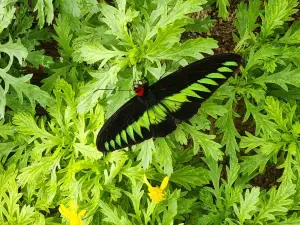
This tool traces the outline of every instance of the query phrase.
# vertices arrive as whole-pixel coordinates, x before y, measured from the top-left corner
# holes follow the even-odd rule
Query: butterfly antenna
[[[94,93],[100,90],[114,90],[116,89],[97,89],[94,91],[92,92]],[[118,91],[129,91],[129,92],[133,90],[116,90]]]

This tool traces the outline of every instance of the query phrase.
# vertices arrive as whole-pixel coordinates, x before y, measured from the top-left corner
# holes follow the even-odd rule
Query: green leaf
[[[185,26],[185,28],[187,31],[196,32],[209,32],[212,27],[213,27],[216,20],[210,18],[212,17],[208,16],[206,18],[202,19],[194,19],[192,24],[189,24]]]
[[[280,43],[287,44],[299,44],[300,42],[300,21],[295,21],[289,29],[285,34],[279,41]]]
[[[152,161],[152,154],[155,149],[155,148],[154,144],[153,139],[148,139],[150,140],[147,140],[138,145],[136,149],[139,150],[139,153],[136,160],[141,161],[141,164],[144,169],[148,169]]]
[[[101,200],[100,199],[99,205],[104,216],[103,222],[104,221],[113,224],[117,225],[121,224],[126,225],[132,225],[132,224],[128,218],[127,215],[121,207],[116,208],[116,207],[111,204],[108,204]]]
[[[236,151],[239,151],[238,145],[236,139],[240,136],[236,129],[233,119],[234,115],[235,117],[236,115],[233,111],[232,107],[233,103],[233,99],[229,99],[227,103],[226,104],[227,112],[224,116],[219,118],[216,122],[216,126],[220,128],[220,131],[224,133],[221,144],[225,144],[227,154],[232,157],[236,157]]]
[[[169,197],[168,195],[168,201],[167,210],[164,210],[163,214],[162,225],[168,225],[173,223],[174,219],[177,214],[178,209],[178,205],[177,200],[180,196],[180,190],[176,189]]]
[[[38,15],[37,16],[39,21],[38,22],[39,27],[41,28],[44,26],[45,22],[45,18],[46,16],[46,21],[49,26],[51,24],[54,17],[54,11],[53,7],[52,0],[37,0],[37,2],[35,6],[34,11],[38,11]]]
[[[6,94],[5,90],[1,87],[0,88],[0,119],[3,119],[5,114],[6,99],[5,94]]]
[[[242,194],[240,197],[240,207],[239,209],[235,203],[234,208],[235,213],[239,219],[240,223],[240,224],[244,224],[245,220],[250,220],[255,212],[259,209],[258,208],[257,206],[259,201],[259,196],[260,192],[258,187],[253,187],[249,193],[249,189],[246,190],[245,196],[244,200]]]
[[[268,192],[268,196],[269,196],[268,200],[261,202],[263,203],[258,215],[257,216],[254,220],[254,223],[257,223],[259,221],[266,221],[275,220],[277,215],[282,215],[282,213],[286,213],[288,211],[288,207],[293,203],[292,196],[295,192],[295,187],[297,187],[293,184],[281,184],[277,191],[274,187]]]
[[[150,20],[148,26],[152,26],[150,32],[147,32],[146,36],[144,41],[150,40],[152,37],[156,35],[159,29],[167,26],[173,23],[177,20],[182,20],[188,17],[186,15],[194,12],[198,12],[202,10],[201,4],[202,5],[207,1],[201,0],[186,0],[188,1],[177,0],[175,4],[173,5],[172,10],[168,9],[168,6],[166,1],[158,1],[157,8],[156,10],[152,11],[151,15],[150,16]]]
[[[193,137],[194,145],[194,154],[196,154],[199,150],[199,144],[203,149],[204,153],[207,157],[211,156],[216,160],[217,160],[221,159],[223,154],[220,150],[221,146],[219,143],[212,141],[215,137],[214,135],[207,135],[202,133],[198,131],[192,126],[188,124],[184,123],[183,122],[183,126],[189,134]]]
[[[190,166],[186,166],[174,171],[170,179],[170,181],[174,182],[185,187],[187,190],[191,191],[191,188],[195,188],[197,186],[202,186],[209,183],[209,178],[207,170],[204,169],[200,167],[196,168],[192,166],[188,165]]]
[[[236,19],[234,22],[234,24],[238,30],[239,36],[240,34],[240,39],[245,39],[247,35],[251,35],[249,34],[260,25],[256,24],[257,18],[259,16],[261,1],[259,0],[249,0],[249,4],[248,5],[244,2],[243,1],[238,4],[237,11]]]
[[[91,75],[97,79],[96,82],[92,83],[88,83],[84,86],[81,89],[81,93],[79,98],[79,102],[77,106],[77,111],[80,113],[84,113],[90,111],[97,103],[99,98],[102,97],[106,93],[107,95],[109,91],[105,90],[108,86],[113,85],[111,84],[116,84],[117,80],[117,74],[121,69],[122,64],[121,66],[120,64],[112,67],[107,71],[103,70],[96,71],[94,72],[90,72],[90,76]]]
[[[267,139],[272,138],[270,139],[277,140],[278,140],[280,136],[280,132],[276,129],[278,129],[278,125],[270,120],[267,115],[265,115],[260,112],[262,110],[258,107],[256,107],[253,105],[247,100],[245,100],[247,110],[245,118],[248,118],[251,113],[256,123],[256,128],[255,135],[257,136],[260,134]]]
[[[15,127],[11,125],[13,124],[8,123],[4,124],[4,120],[0,120],[0,136],[5,140],[9,139],[8,138],[8,136],[13,136],[13,135],[15,132]]]
[[[294,156],[298,148],[295,142],[293,142],[288,146],[287,151],[287,155],[284,162],[280,165],[279,164],[278,168],[284,168],[284,170],[281,178],[278,179],[278,182],[282,182],[284,184],[292,184],[297,178],[293,171],[296,167],[297,169],[299,168],[297,163],[293,158],[293,154]]]
[[[80,49],[80,55],[83,59],[85,61],[90,64],[94,63],[98,61],[102,61],[100,67],[100,68],[107,63],[107,61],[113,58],[117,58],[117,59],[127,55],[129,53],[116,49],[114,46],[113,50],[109,50],[99,43],[91,44],[85,43]]]
[[[214,40],[210,38],[198,38],[200,39],[189,40],[185,42],[182,44],[177,44],[177,43],[171,48],[167,46],[163,48],[156,48],[155,51],[151,51],[148,55],[147,52],[145,57],[151,61],[154,60],[172,60],[176,61],[180,60],[184,57],[192,57],[196,59],[201,59],[199,58],[203,57],[201,53],[213,54],[211,53],[213,53],[212,49],[218,47],[217,42]]]
[[[109,28],[108,32],[111,34],[115,35],[119,39],[124,41],[124,44],[134,46],[132,38],[127,30],[127,23],[132,22],[133,19],[138,16],[139,12],[129,7],[126,12],[125,5],[126,7],[126,1],[118,1],[118,9],[110,5],[106,4],[101,4],[100,7],[101,12],[104,17],[100,19],[105,23],[106,23]]]
[[[218,15],[220,18],[221,16],[223,20],[226,20],[227,18],[229,13],[228,12],[227,7],[230,5],[228,0],[217,0],[217,6],[219,10]]]
[[[4,29],[8,27],[12,20],[16,9],[13,5],[16,1],[17,0],[12,1],[1,1],[0,4],[0,35]]]
[[[259,173],[263,173],[264,170],[268,161],[270,160],[273,155],[272,154],[266,155],[260,152],[258,152],[258,153],[252,156],[245,156],[240,158],[242,161],[241,165],[240,163],[241,168],[241,172],[244,174],[252,175],[259,167]]]
[[[81,13],[80,6],[79,8],[79,3],[77,1],[69,0],[62,0],[60,1],[59,2],[61,11],[66,15],[66,14],[70,14],[74,16],[75,17],[79,17]]]
[[[213,140],[215,137],[215,135],[207,135],[199,132],[199,135],[198,135],[200,146],[202,147],[206,157],[212,156],[215,160],[217,160],[222,159],[223,153],[220,149],[221,147],[222,146],[218,143],[213,141]]]
[[[173,170],[172,155],[172,151],[170,147],[167,143],[165,139],[161,138],[160,138],[155,141],[156,145],[156,160],[164,170],[164,173],[168,175],[169,176],[172,174]]]
[[[247,71],[251,69],[257,68],[261,68],[261,64],[262,64],[266,61],[274,59],[276,55],[280,55],[282,52],[282,50],[272,45],[268,44],[263,44],[256,52],[252,49],[249,56],[247,66],[246,64],[245,70]]]
[[[207,102],[207,101],[202,104],[200,109],[200,113],[204,113],[216,119],[219,117],[217,116],[224,116],[228,111],[227,107],[226,106],[217,104],[212,102]]]
[[[132,182],[132,193],[130,193],[126,191],[123,192],[129,197],[132,202],[134,210],[136,215],[136,219],[140,222],[142,223],[141,215],[141,211],[140,207],[141,200],[144,194],[144,191],[142,190],[141,189],[143,185],[143,183],[139,182],[138,183],[134,182]]]
[[[300,68],[292,70],[291,71],[292,65],[289,65],[283,70],[279,72],[268,76],[266,75],[260,76],[262,77],[257,78],[253,81],[254,83],[259,84],[263,86],[268,83],[271,83],[279,85],[280,87],[286,91],[288,91],[288,87],[287,84],[294,85],[292,86],[300,87]]]
[[[54,104],[54,100],[51,98],[47,92],[43,91],[38,87],[37,86],[26,83],[33,76],[31,75],[26,75],[22,77],[18,78],[16,78],[2,71],[0,71],[0,77],[4,80],[7,90],[11,84],[12,88],[13,87],[17,94],[20,102],[22,103],[23,101],[23,95],[25,95],[29,100],[32,106],[34,106],[35,102],[39,103],[43,106],[49,106]]]
[[[70,17],[66,15],[66,16],[59,15],[55,22],[54,28],[57,35],[53,37],[58,43],[61,49],[62,49],[61,54],[66,56],[71,57],[74,50],[73,50],[71,46],[71,42],[73,35],[71,32],[71,30],[72,22]]]
[[[57,137],[47,131],[46,130],[44,127],[40,128],[36,123],[34,119],[31,115],[24,113],[18,113],[14,116],[13,120],[13,124],[16,125],[16,130],[24,135],[28,135],[33,136],[34,139],[40,138],[41,139],[47,139],[52,141],[54,146],[60,144],[62,140],[61,141],[60,137]]]
[[[296,8],[298,4],[298,0],[269,0],[267,5],[265,7],[265,12],[264,16],[262,15],[261,37],[264,39],[273,34],[275,29],[281,27],[284,23],[284,22],[292,20],[291,15],[298,11],[294,8]]]
[[[222,165],[218,166],[218,164],[216,160],[213,157],[209,156],[210,157],[203,158],[203,160],[207,165],[209,168],[209,175],[213,184],[214,190],[214,194],[216,197],[220,197],[220,177],[222,169]]]
[[[187,136],[183,129],[183,128],[179,123],[176,129],[173,133],[173,134],[175,137],[176,141],[180,143],[182,145],[186,145],[188,140],[187,141]]]
[[[13,59],[13,57],[16,57],[21,65],[22,65],[22,61],[26,58],[28,54],[27,50],[22,44],[19,38],[16,43],[12,43],[14,42],[10,39],[7,43],[3,44],[0,44],[0,52],[3,52],[9,55],[10,59],[10,63],[9,64],[5,69],[5,71],[8,71],[12,63]]]
[[[44,51],[32,51],[34,52],[30,52],[27,57],[26,60],[32,64],[37,68],[41,65],[47,68],[49,68],[52,63],[54,63],[53,58],[49,56],[44,55]]]
[[[75,150],[79,152],[86,158],[88,158],[92,160],[92,161],[97,160],[101,158],[102,158],[103,154],[97,150],[95,146],[91,145],[86,145],[82,143],[76,143],[73,145]]]

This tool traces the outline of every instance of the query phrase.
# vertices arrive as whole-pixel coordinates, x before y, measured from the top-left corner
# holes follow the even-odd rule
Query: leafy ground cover
[[[96,0],[68,1],[37,0],[33,1],[1,0],[0,6],[0,224],[7,225],[77,224],[142,224],[191,224],[199,225],[222,224],[258,224],[281,225],[300,224],[300,166],[300,120],[299,116],[300,84],[300,37],[299,4],[297,0],[239,1],[217,0],[120,0],[105,2]],[[118,108],[134,94],[117,90],[131,90],[133,81],[146,75],[153,83],[160,77],[209,54],[234,51],[243,55],[245,62],[240,74],[232,78],[204,103],[196,116],[190,120],[191,124],[183,123],[168,137],[143,142],[129,151],[124,150],[103,154],[95,148],[96,135],[105,120]],[[154,202],[153,190],[158,193]]]

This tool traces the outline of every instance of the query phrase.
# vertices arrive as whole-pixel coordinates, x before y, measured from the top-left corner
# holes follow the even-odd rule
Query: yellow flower
[[[86,211],[87,210],[83,210],[81,211],[77,214],[78,205],[73,201],[75,200],[71,200],[70,203],[70,209],[67,209],[62,203],[59,207],[59,212],[65,217],[69,220],[70,224],[71,225],[81,225],[83,224],[81,218],[85,215]]]
[[[169,179],[169,177],[167,176],[164,178],[160,186],[161,187],[152,187],[152,186],[147,179],[147,178],[144,174],[144,181],[148,187],[149,194],[148,192],[148,194],[151,199],[157,204],[163,200],[165,199],[165,189],[168,183]]]

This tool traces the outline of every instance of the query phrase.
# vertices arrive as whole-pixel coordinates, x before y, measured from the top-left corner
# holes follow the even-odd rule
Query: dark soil
[[[260,175],[257,176],[250,181],[250,182],[253,186],[257,186],[262,188],[263,189],[267,189],[267,190],[273,187],[274,186],[278,187],[280,184],[280,183],[276,181],[282,176],[283,170],[284,169],[280,169],[276,168],[276,165],[272,164],[274,165],[268,165],[265,170],[264,174]]]

